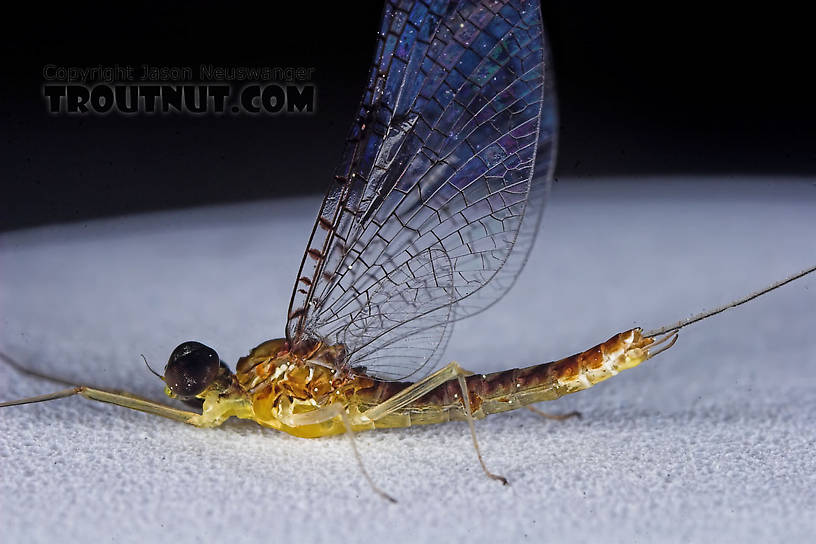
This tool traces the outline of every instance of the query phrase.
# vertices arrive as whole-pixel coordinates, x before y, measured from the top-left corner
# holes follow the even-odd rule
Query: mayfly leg
[[[464,372],[462,368],[457,363],[453,362],[448,366],[452,366],[456,372],[456,377],[459,384],[462,395],[462,400],[474,447],[480,464],[485,474],[490,478],[502,482],[503,485],[508,485],[507,479],[501,475],[495,474],[489,471],[483,459],[479,446],[475,430],[475,425],[472,413],[470,398],[465,378],[468,374]]]
[[[509,484],[507,479],[488,470],[481,453],[476,435],[474,420],[472,413],[469,394],[466,383],[465,378],[472,374],[464,369],[455,362],[452,362],[436,372],[417,382],[380,404],[366,411],[362,415],[370,420],[375,421],[417,400],[432,390],[449,381],[454,379],[458,381],[462,395],[463,407],[479,462],[483,470],[488,477],[501,482],[505,485]]]
[[[50,401],[77,395],[92,400],[112,404],[131,409],[144,412],[195,425],[200,415],[193,412],[178,409],[134,396],[129,394],[110,391],[80,385],[53,393],[0,403],[0,408],[5,407]]]
[[[27,368],[10,356],[0,351],[0,357],[6,364],[14,369],[19,373],[58,384],[70,387],[76,386],[79,384],[58,377],[43,373]]]
[[[345,410],[341,408],[340,413],[345,429],[345,433],[350,442],[359,468],[372,489],[379,495],[390,502],[396,504],[398,501],[379,487],[376,484],[366,469],[361,456],[357,447],[351,422]]]
[[[349,438],[356,461],[361,472],[373,491],[385,499],[393,503],[398,502],[394,498],[382,490],[374,481],[367,470],[357,447],[352,423],[343,405],[339,403],[333,403],[312,411],[294,414],[289,414],[279,418],[281,422],[290,427],[295,427],[319,424],[340,417],[343,423],[345,430],[345,435]]]
[[[119,391],[112,391],[90,386],[78,385],[66,380],[27,369],[5,353],[0,352],[0,358],[10,366],[21,373],[72,387],[52,393],[10,401],[0,403],[0,408],[28,404],[51,401],[76,395],[92,400],[111,404],[164,417],[170,419],[195,425],[200,414],[175,408],[135,396],[131,394]]]
[[[577,411],[573,411],[561,414],[554,414],[546,412],[538,408],[531,405],[528,405],[523,407],[543,418],[551,420],[559,421],[563,421],[574,417],[581,418],[582,416],[581,412]]]

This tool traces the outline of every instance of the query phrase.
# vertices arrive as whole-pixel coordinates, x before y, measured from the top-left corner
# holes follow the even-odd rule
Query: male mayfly
[[[552,177],[557,143],[557,112],[551,64],[538,2],[533,0],[386,1],[370,78],[337,169],[319,213],[299,270],[288,310],[285,338],[266,341],[238,360],[234,374],[212,349],[198,342],[184,342],[173,351],[162,375],[167,395],[200,407],[200,413],[171,407],[123,393],[78,386],[55,393],[1,404],[5,407],[78,395],[170,418],[200,427],[213,427],[235,415],[301,437],[318,437],[374,429],[467,420],[482,470],[490,477],[506,483],[505,479],[488,471],[478,447],[472,420],[580,391],[657,355],[675,342],[678,329],[724,308],[655,331],[627,330],[582,353],[555,362],[489,374],[473,374],[452,363],[431,373],[443,352],[455,321],[474,315],[496,302],[513,284],[533,244]],[[731,305],[737,305],[807,273],[810,269]],[[373,488],[379,492],[360,462],[361,470]]]

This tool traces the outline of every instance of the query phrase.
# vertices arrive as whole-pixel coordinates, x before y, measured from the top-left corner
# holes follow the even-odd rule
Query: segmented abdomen
[[[650,357],[648,346],[653,343],[653,339],[642,337],[641,329],[637,328],[616,335],[604,342],[581,353],[556,361],[524,368],[507,370],[489,374],[475,374],[466,378],[472,413],[475,418],[482,418],[490,414],[517,409],[529,404],[556,399],[564,395],[582,390],[613,376],[623,370],[636,366]],[[458,381],[452,379],[405,407],[374,422],[373,427],[403,427],[420,424],[428,424],[465,418]],[[403,382],[377,382],[372,388],[357,392],[357,398],[362,411],[387,399],[411,385]]]

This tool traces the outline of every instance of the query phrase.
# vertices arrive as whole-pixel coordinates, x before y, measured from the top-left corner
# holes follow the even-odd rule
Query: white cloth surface
[[[525,410],[490,417],[476,426],[488,467],[511,480],[507,488],[482,476],[463,422],[358,434],[358,447],[373,478],[400,502],[393,506],[372,493],[357,468],[347,439],[302,440],[247,422],[233,421],[213,430],[201,430],[161,418],[76,398],[0,410],[0,521],[3,542],[525,542],[807,542],[816,535],[816,273],[760,299],[683,330],[676,346],[656,359],[585,391],[539,407],[554,412],[581,410],[584,419],[548,422]],[[146,214],[0,234],[0,349],[33,370],[163,400],[162,384],[145,369],[140,353],[161,371],[171,350],[183,340],[199,340],[214,348],[229,365],[266,338],[281,337],[293,280],[320,200],[315,197]],[[740,297],[816,262],[816,181],[805,179],[670,179],[563,181],[555,185],[535,248],[514,290],[488,312],[458,324],[445,357],[475,371],[491,371],[549,361],[581,351],[635,325],[654,328]],[[0,365],[0,401],[46,393],[59,388]]]

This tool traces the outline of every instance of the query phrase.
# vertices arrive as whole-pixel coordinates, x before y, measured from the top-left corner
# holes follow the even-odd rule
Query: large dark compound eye
[[[171,391],[177,396],[182,399],[192,398],[204,391],[217,377],[220,365],[219,357],[213,349],[198,342],[190,341],[178,346],[172,353],[164,371],[164,381]]]

